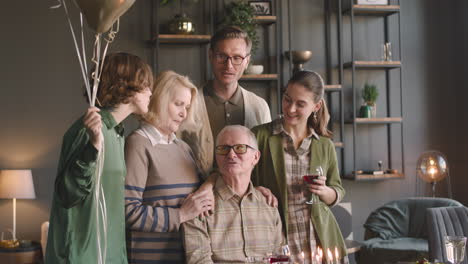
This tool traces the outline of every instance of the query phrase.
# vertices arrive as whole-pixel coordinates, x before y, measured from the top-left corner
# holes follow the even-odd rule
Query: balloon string
[[[101,183],[104,160],[105,145],[103,141],[101,149],[98,154],[97,164],[95,174],[96,174],[95,193],[95,200],[97,201],[96,210],[96,228],[97,236],[98,258],[98,264],[104,264],[106,259],[107,237],[107,227],[106,229],[107,221],[107,216],[106,211],[105,198],[103,188]],[[104,254],[101,245],[101,237],[103,237],[104,245]],[[105,234],[101,234],[101,225],[104,228],[103,233]],[[98,221],[102,218],[102,222]],[[100,201],[103,200],[104,204]]]
[[[102,34],[98,33],[95,36],[95,40],[93,52],[93,58],[92,60],[95,65],[95,69],[93,74],[92,75],[93,80],[94,80],[93,84],[92,105],[93,106],[95,105],[95,101],[97,93],[97,91],[100,79],[99,80],[100,74],[100,69],[101,69],[100,65],[101,61],[100,57],[101,53],[100,54],[101,46],[101,35]]]
[[[80,66],[81,71],[83,80],[84,81],[90,103],[91,103],[90,90],[90,85],[87,76],[86,77],[87,74],[85,70],[85,66],[83,64],[83,58],[81,54],[80,53],[78,44],[73,26],[71,22],[68,10],[66,5],[66,1],[62,1],[62,2],[65,12],[67,18],[74,43],[76,52]],[[95,104],[91,105],[92,106]]]
[[[81,42],[83,58],[85,58],[83,65],[84,63],[85,72],[88,73],[87,61],[86,58],[87,58],[85,49],[84,36],[83,24],[84,18],[83,20],[83,15],[80,11],[80,19],[81,37]]]

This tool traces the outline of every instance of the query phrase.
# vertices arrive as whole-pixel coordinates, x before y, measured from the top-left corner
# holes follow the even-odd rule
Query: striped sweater
[[[169,144],[160,144],[161,136],[155,128],[146,124],[129,136],[126,142],[125,151],[125,156],[127,167],[127,173],[125,189],[125,206],[127,230],[127,247],[129,263],[184,263],[184,253],[181,241],[179,214],[179,208],[183,199],[200,185],[200,180],[190,149],[186,143],[177,139],[172,140]]]

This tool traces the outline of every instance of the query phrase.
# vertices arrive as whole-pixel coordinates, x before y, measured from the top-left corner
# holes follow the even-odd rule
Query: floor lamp
[[[32,176],[31,170],[0,170],[0,199],[13,199],[13,229],[12,234],[13,238],[13,242],[17,240],[16,235],[16,199],[35,199],[35,194]]]

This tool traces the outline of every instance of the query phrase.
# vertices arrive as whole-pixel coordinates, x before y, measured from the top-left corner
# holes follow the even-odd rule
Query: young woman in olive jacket
[[[279,200],[279,208],[292,255],[293,261],[302,261],[301,253],[305,252],[305,263],[310,263],[317,246],[324,249],[324,260],[327,255],[326,249],[330,249],[335,257],[336,247],[342,263],[347,263],[346,249],[340,229],[329,207],[338,203],[344,196],[345,192],[341,184],[335,149],[331,138],[331,132],[327,130],[329,115],[324,99],[324,85],[323,80],[318,73],[307,71],[300,71],[293,75],[284,93],[282,101],[283,117],[266,124],[258,126],[252,129],[256,135],[262,156],[252,175],[254,185],[268,187]],[[302,175],[314,173],[315,168],[320,165],[325,173],[312,184],[306,184],[302,182]],[[310,197],[310,193],[317,195],[321,201],[311,205],[304,204]],[[296,211],[302,214],[298,220]]]

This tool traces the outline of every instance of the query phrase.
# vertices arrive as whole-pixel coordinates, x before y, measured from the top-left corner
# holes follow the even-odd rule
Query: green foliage
[[[256,30],[257,24],[255,20],[254,8],[245,1],[241,0],[237,0],[228,4],[226,7],[226,14],[220,26],[237,26],[246,31],[250,38],[252,42],[252,48],[251,53],[254,54],[258,47],[259,41]]]
[[[370,105],[373,105],[376,101],[378,97],[379,93],[379,92],[376,85],[366,83],[363,89],[362,93],[362,97],[365,102]]]
[[[160,0],[160,4],[163,5],[165,5],[174,0]]]

